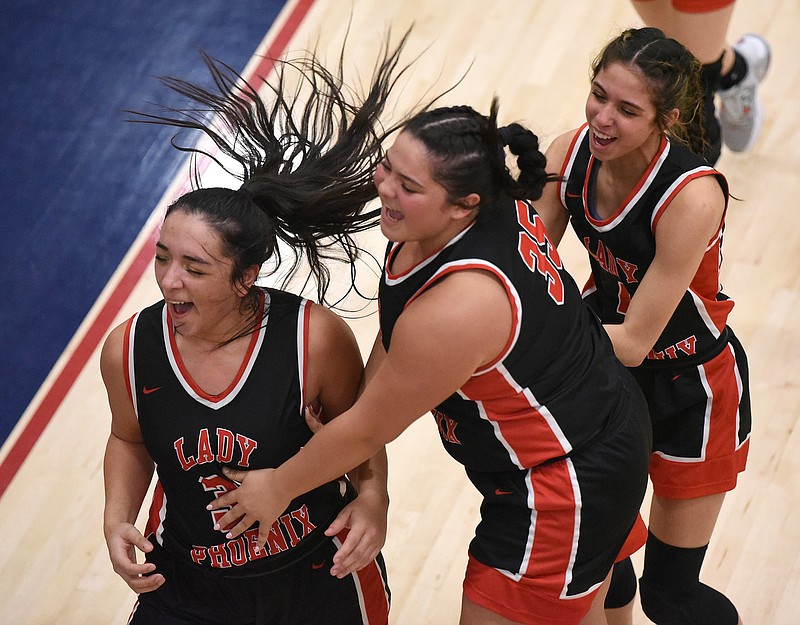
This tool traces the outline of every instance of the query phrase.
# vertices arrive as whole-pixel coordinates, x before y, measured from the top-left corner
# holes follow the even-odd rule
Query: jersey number
[[[559,270],[563,268],[562,262],[557,252],[547,238],[543,222],[537,214],[530,214],[528,203],[518,200],[516,206],[518,221],[523,229],[519,234],[518,250],[522,259],[531,271],[537,271],[548,281],[548,293],[555,303],[561,306],[564,302],[564,285]]]
[[[226,493],[236,489],[236,484],[224,477],[217,475],[201,476],[199,480],[204,490],[208,492],[213,492],[215,498],[218,498]],[[223,509],[215,510],[211,511],[212,521],[215,526],[224,514],[230,509],[228,507]],[[222,531],[226,531],[230,528],[222,528]]]

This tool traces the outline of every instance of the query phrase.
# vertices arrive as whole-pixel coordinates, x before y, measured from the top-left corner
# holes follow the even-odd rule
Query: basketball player
[[[719,273],[728,188],[725,178],[702,159],[702,121],[694,114],[701,102],[698,62],[684,46],[654,28],[629,29],[608,44],[593,64],[591,86],[586,105],[586,124],[555,139],[547,151],[548,169],[563,176],[564,181],[547,189],[536,205],[555,244],[559,243],[569,222],[589,253],[592,274],[583,295],[600,317],[622,362],[630,367],[648,399],[655,440],[649,471],[654,488],[644,566],[640,585],[642,609],[656,624],[737,625],[737,610],[724,595],[698,581],[699,572],[726,492],[734,488],[747,459],[751,423],[747,361],[741,346],[726,322],[734,303],[720,290]],[[610,608],[629,607],[637,587],[631,564],[617,565],[607,601]],[[629,609],[613,617],[630,623]]]
[[[365,389],[353,407],[317,432],[302,450],[274,471],[232,472],[242,487],[215,500],[209,508],[233,507],[218,521],[221,528],[232,522],[231,537],[242,535],[257,521],[267,528],[295,496],[339,474],[345,467],[369,457],[427,411],[431,411],[446,450],[460,463],[483,498],[480,521],[470,546],[462,600],[461,625],[526,623],[539,625],[604,623],[600,589],[620,551],[624,556],[642,545],[645,533],[628,541],[646,488],[649,428],[643,397],[631,376],[614,357],[612,347],[596,316],[588,309],[546,235],[540,218],[524,198],[538,198],[548,178],[535,134],[516,124],[498,130],[496,100],[488,117],[465,106],[435,109],[414,116],[389,148],[374,177],[382,204],[381,229],[389,241],[379,293],[381,329],[367,364]],[[506,168],[504,145],[516,156],[521,175],[515,180]]]
[[[312,56],[283,63],[269,103],[263,99],[232,70],[207,58],[217,93],[171,78],[166,83],[199,106],[171,117],[143,116],[148,121],[203,130],[242,167],[244,183],[239,190],[212,188],[190,191],[169,206],[156,244],[155,276],[163,298],[112,331],[102,349],[101,366],[113,417],[104,462],[106,501],[103,526],[113,568],[140,597],[129,622],[136,625],[219,624],[387,624],[389,593],[380,549],[385,539],[387,507],[385,451],[380,448],[356,470],[356,462],[293,499],[263,530],[264,542],[257,544],[258,527],[232,539],[217,524],[222,513],[208,511],[207,504],[238,486],[221,472],[226,465],[246,470],[277,466],[300,449],[313,436],[304,416],[308,409],[330,420],[352,405],[364,372],[359,348],[348,325],[328,309],[285,291],[255,285],[263,264],[294,250],[296,261],[305,257],[318,281],[322,302],[328,285],[324,259],[336,249],[352,259],[357,249],[351,235],[376,220],[360,215],[365,203],[377,195],[370,176],[382,153],[379,118],[393,81],[402,43],[394,50],[385,49],[365,99],[360,100]],[[304,103],[282,92],[292,68],[315,86]],[[156,467],[158,484],[145,534],[133,526]],[[209,109],[237,130],[230,139],[219,133],[204,114]],[[146,553],[146,563],[137,564],[136,549]]]
[[[763,108],[757,93],[759,83],[765,78],[770,62],[770,46],[761,36],[746,33],[733,46],[727,42],[728,30],[736,0],[632,0],[632,5],[646,25],[661,29],[669,37],[676,39],[690,50],[702,64],[701,78],[703,87],[706,124],[707,146],[704,155],[710,164],[714,165],[720,155],[722,142],[735,153],[750,150],[759,136],[763,120]],[[717,115],[714,99],[719,94],[720,109]]]

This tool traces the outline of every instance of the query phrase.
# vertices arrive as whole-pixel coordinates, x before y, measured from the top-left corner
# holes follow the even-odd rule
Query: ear
[[[455,201],[454,206],[456,210],[456,214],[458,218],[471,216],[480,203],[480,196],[476,193],[471,193],[466,196],[460,197]]]
[[[670,129],[678,120],[680,116],[680,111],[678,108],[674,108],[666,114],[663,119],[663,128],[665,131]]]
[[[246,296],[252,287],[258,277],[261,268],[257,265],[252,265],[243,271],[242,279],[235,287],[236,292],[242,297]]]

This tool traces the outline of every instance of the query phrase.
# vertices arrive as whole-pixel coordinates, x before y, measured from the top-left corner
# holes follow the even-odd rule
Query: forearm
[[[378,452],[368,460],[358,466],[353,470],[348,472],[348,476],[355,487],[360,496],[368,496],[372,498],[385,500],[388,507],[388,491],[387,487],[388,475],[388,460],[385,447],[382,447]]]
[[[352,471],[355,466],[360,473],[365,465],[378,471],[379,463],[372,465],[371,459],[383,450],[385,442],[375,433],[370,432],[371,428],[359,428],[353,415],[347,412],[334,419],[318,431],[298,453],[284,463],[273,472],[273,483],[288,502],[302,494]],[[364,480],[363,475],[357,479],[357,489]],[[385,482],[386,469],[384,465],[382,471]]]
[[[643,343],[637,340],[630,335],[629,330],[624,324],[605,324],[604,327],[611,340],[616,357],[621,363],[627,367],[635,367],[640,365],[651,348],[645,348]]]
[[[117,437],[113,433],[109,436],[104,459],[104,480],[105,492],[104,525],[108,526],[124,522],[131,523],[135,522],[152,478],[154,466],[143,444],[125,441]]]

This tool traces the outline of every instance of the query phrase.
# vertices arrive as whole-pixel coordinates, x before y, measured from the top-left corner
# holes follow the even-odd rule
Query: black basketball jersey
[[[658,222],[675,196],[689,181],[702,176],[714,175],[724,193],[727,209],[728,187],[723,176],[686,148],[663,138],[656,154],[637,185],[618,209],[608,219],[599,219],[594,209],[595,179],[602,162],[594,158],[589,149],[588,126],[584,125],[576,134],[565,159],[561,174],[567,181],[559,184],[560,200],[569,212],[572,227],[589,253],[591,278],[584,289],[584,295],[604,323],[621,324],[628,305],[655,255],[655,233]],[[645,360],[643,366],[675,365],[677,360],[685,364],[706,360],[720,351],[727,341],[726,322],[734,303],[721,290],[719,279],[724,218],[709,245],[696,274],[664,330]]]
[[[608,338],[598,320],[581,299],[580,292],[546,236],[541,219],[527,202],[505,199],[492,214],[472,224],[431,257],[401,274],[393,273],[392,264],[403,243],[388,245],[379,292],[380,326],[384,348],[390,349],[394,325],[407,303],[454,271],[481,270],[491,273],[504,284],[513,313],[513,330],[501,355],[473,375],[467,383],[433,411],[444,444],[448,452],[471,472],[513,471],[529,468],[567,455],[583,445],[603,428],[615,403],[619,387],[619,367]]]
[[[236,486],[221,473],[223,465],[245,470],[276,467],[295,454],[312,437],[304,419],[304,381],[310,302],[289,293],[266,288],[261,295],[263,323],[249,338],[248,351],[232,384],[220,395],[210,396],[195,384],[183,365],[176,343],[168,308],[162,300],[131,318],[126,333],[126,371],[133,403],[147,450],[157,466],[158,485],[148,526],[158,543],[185,561],[229,575],[251,575],[276,570],[296,561],[328,538],[322,534],[352,494],[344,480],[331,482],[295,499],[270,529],[266,548],[256,553],[257,525],[232,540],[225,539],[226,530],[214,530],[214,525],[225,511],[206,511],[207,504]]]

